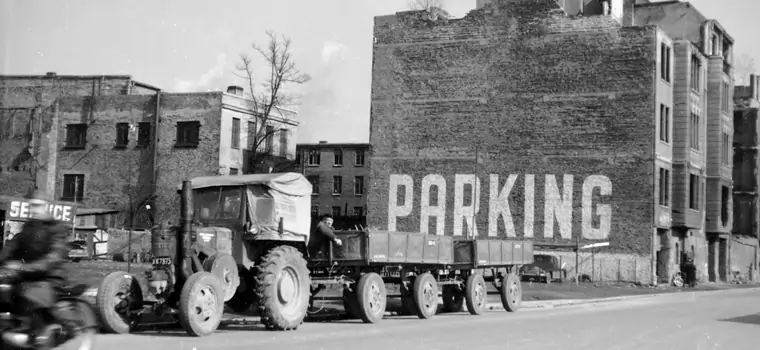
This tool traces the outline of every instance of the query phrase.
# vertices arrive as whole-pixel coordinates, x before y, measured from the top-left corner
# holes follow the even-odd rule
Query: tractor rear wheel
[[[279,246],[270,250],[258,267],[258,273],[256,277],[256,291],[261,318],[261,322],[270,330],[295,330],[302,322],[306,315],[309,305],[311,280],[305,259],[301,253],[296,248],[289,246]]]

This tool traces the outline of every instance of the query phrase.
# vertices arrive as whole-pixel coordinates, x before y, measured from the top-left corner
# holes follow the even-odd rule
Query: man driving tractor
[[[319,223],[316,226],[314,233],[310,235],[307,249],[309,257],[313,258],[321,251],[326,248],[328,243],[332,242],[339,246],[342,244],[341,240],[334,234],[332,226],[333,219],[330,214],[325,214],[321,216]]]
[[[67,236],[68,232],[60,222],[54,219],[48,211],[44,193],[34,190],[29,195],[30,220],[26,222],[19,233],[9,241],[0,255],[0,282],[11,284],[15,286],[14,298],[18,301],[19,315],[28,319],[28,331],[23,333],[7,332],[2,335],[4,341],[19,347],[38,346],[48,342],[57,327],[52,312],[56,302],[56,287],[64,286],[66,281],[62,263],[68,254]]]

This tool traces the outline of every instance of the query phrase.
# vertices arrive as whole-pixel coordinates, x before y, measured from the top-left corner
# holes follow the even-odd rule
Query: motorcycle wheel
[[[66,350],[95,350],[95,338],[99,325],[98,318],[93,308],[86,302],[82,300],[66,300],[67,305],[63,306],[65,311],[60,315],[64,317],[60,321],[63,325],[63,329],[69,334],[64,334],[57,340],[55,349]]]

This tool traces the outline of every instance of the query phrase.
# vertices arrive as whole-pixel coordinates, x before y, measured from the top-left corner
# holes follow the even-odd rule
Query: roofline
[[[733,38],[717,20],[708,18],[701,13],[694,5],[687,1],[672,0],[670,1],[666,1],[654,2],[646,3],[634,4],[634,8],[639,7],[647,7],[664,6],[676,4],[684,4],[692,8],[700,15],[707,19],[700,25],[702,26],[706,24],[713,24],[717,26],[725,37],[725,38],[729,40],[731,44],[736,44]]]
[[[86,79],[107,78],[111,78],[132,79],[131,75],[50,75],[52,76],[44,75],[35,75],[31,74],[27,75],[22,74],[20,75],[0,75],[0,79],[18,79],[22,78],[31,79],[51,79],[55,78],[70,79]]]
[[[138,81],[132,80],[132,83],[136,86],[138,86],[153,90],[157,92],[161,92],[162,90],[162,89],[157,87],[157,86],[152,85]]]
[[[228,93],[224,91],[222,91],[223,95],[229,96],[246,101],[252,102],[254,100],[239,95]],[[275,106],[276,109],[296,114],[299,112],[288,108],[277,106]]]

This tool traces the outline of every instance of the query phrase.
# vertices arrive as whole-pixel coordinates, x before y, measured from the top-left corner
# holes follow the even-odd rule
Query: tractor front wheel
[[[310,292],[310,276],[304,257],[296,248],[289,246],[279,246],[269,251],[258,267],[258,273],[256,277],[256,290],[258,305],[261,316],[261,322],[270,330],[294,330],[301,324],[306,315],[309,306]]]

